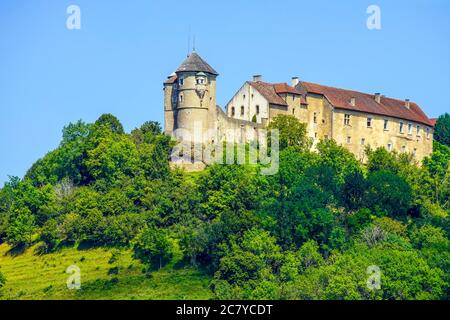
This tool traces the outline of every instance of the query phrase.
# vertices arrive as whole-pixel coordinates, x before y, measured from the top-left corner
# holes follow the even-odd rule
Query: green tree
[[[96,121],[94,125],[96,128],[101,127],[105,127],[111,131],[113,133],[120,134],[124,134],[124,129],[122,125],[118,119],[114,116],[111,114],[102,114]]]
[[[306,133],[306,124],[302,123],[296,118],[290,115],[277,115],[271,122],[268,128],[268,130],[276,129],[279,130],[279,143],[280,151],[288,147],[293,147],[297,148],[301,150],[305,150],[309,148],[311,142]]]
[[[434,129],[434,139],[440,143],[450,147],[450,114],[446,113],[445,113],[438,118]]]
[[[171,243],[168,236],[167,232],[163,229],[159,229],[153,226],[146,226],[135,238],[132,243],[135,257],[139,259],[150,266],[159,266],[160,269],[165,263],[169,262],[172,256]]]
[[[388,214],[386,215],[397,217],[402,217],[406,216],[407,211],[410,207],[412,198],[411,188],[405,180],[397,175],[388,171],[378,171],[370,173],[368,180],[368,191],[366,197],[366,202],[374,212]]]
[[[6,240],[10,245],[15,246],[28,245],[32,243],[32,237],[36,229],[35,218],[27,208],[20,208],[22,209],[17,209],[12,213],[6,232]]]

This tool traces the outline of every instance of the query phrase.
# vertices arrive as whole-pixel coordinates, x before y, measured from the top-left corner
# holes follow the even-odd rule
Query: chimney
[[[356,106],[356,98],[354,97],[353,96],[350,100],[350,105],[354,107]]]
[[[254,75],[253,77],[253,81],[256,82],[261,82],[262,80],[262,75]]]
[[[381,94],[379,93],[375,93],[375,100],[377,103],[381,103]]]
[[[408,109],[410,109],[410,99],[405,99],[405,107]]]
[[[292,87],[296,87],[297,86],[299,82],[299,78],[297,77],[292,77],[291,85]]]

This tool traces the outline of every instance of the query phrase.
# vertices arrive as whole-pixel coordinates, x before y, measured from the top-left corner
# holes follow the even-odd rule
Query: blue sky
[[[33,162],[58,146],[63,126],[79,119],[92,122],[103,113],[114,113],[128,131],[148,120],[163,121],[162,81],[185,59],[188,48],[188,34],[196,34],[196,51],[220,73],[218,80],[218,102],[222,107],[239,87],[254,74],[262,74],[267,82],[289,82],[293,75],[303,80],[373,93],[378,92],[401,99],[408,98],[419,103],[431,118],[450,111],[450,40],[450,1],[353,0],[341,1],[264,0],[228,1],[72,0],[15,0],[0,2],[0,183],[6,182],[8,174],[22,177]],[[67,7],[73,3],[81,8],[81,30],[66,29]],[[373,3],[381,8],[381,30],[367,30],[367,7]]]

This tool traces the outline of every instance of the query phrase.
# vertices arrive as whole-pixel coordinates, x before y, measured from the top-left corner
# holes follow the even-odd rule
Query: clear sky
[[[218,80],[218,103],[223,107],[239,87],[254,74],[262,74],[265,81],[288,83],[293,75],[303,80],[372,93],[377,92],[400,99],[408,98],[420,104],[425,112],[432,118],[450,110],[450,0],[421,1],[383,0],[312,1],[214,0],[197,1],[115,0],[1,0],[0,7],[0,183],[6,181],[8,175],[23,176],[33,162],[58,146],[63,126],[79,119],[92,122],[103,113],[112,113],[118,117],[128,132],[148,119],[163,122],[163,101],[162,82],[185,59],[188,49],[188,35],[196,34],[196,51],[220,73]],[[381,8],[381,30],[370,30],[366,27],[367,7],[374,4]],[[81,8],[81,30],[66,29],[67,7],[74,4]]]

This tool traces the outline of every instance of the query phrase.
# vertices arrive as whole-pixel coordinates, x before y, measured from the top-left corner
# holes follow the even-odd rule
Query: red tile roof
[[[273,104],[287,106],[286,101],[279,95],[286,93],[293,94],[301,96],[301,104],[307,104],[306,100],[300,91],[293,87],[285,83],[279,83],[273,84],[260,81],[249,81],[248,83],[252,86],[258,91],[267,99],[270,104]]]
[[[357,111],[367,113],[393,117],[412,121],[431,126],[433,126],[432,120],[430,120],[416,103],[410,102],[409,110],[405,105],[405,101],[390,98],[382,96],[380,103],[376,102],[374,95],[350,90],[336,88],[302,81],[300,84],[308,93],[313,93],[325,96],[335,108]],[[350,102],[352,98],[356,98],[354,107]]]
[[[258,81],[257,82],[253,81],[249,81],[248,83],[264,96],[270,104],[274,104],[278,105],[287,106],[287,105],[286,101],[279,96],[276,91],[274,85],[269,83]]]
[[[434,128],[434,126],[435,126],[438,119],[436,118],[431,118],[430,120]]]
[[[171,76],[163,83],[166,84],[171,84],[175,83],[175,82],[177,78],[177,76],[175,75]]]

